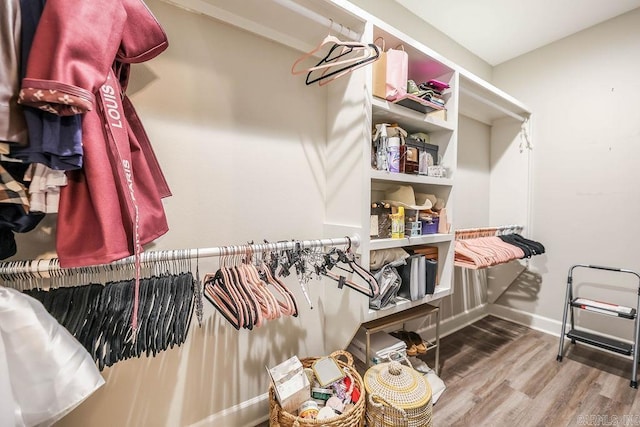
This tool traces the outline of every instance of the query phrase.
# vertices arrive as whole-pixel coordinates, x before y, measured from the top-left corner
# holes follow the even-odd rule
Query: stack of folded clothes
[[[445,107],[445,101],[443,97],[443,91],[449,87],[448,84],[435,80],[431,80],[422,83],[416,84],[414,80],[408,80],[407,89],[408,93],[435,104],[443,108]]]

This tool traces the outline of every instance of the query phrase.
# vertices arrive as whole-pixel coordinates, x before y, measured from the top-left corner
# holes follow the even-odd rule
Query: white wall
[[[515,283],[498,302],[502,305],[555,320],[561,320],[567,275],[570,266],[579,263],[605,265],[640,270],[640,169],[637,164],[640,157],[640,79],[640,8],[503,64],[494,69],[494,84],[528,105],[534,111],[533,132],[534,148],[532,237],[544,243],[548,254],[532,258],[532,274]],[[612,287],[616,276],[589,273],[575,278],[584,293],[602,299],[634,306],[636,297],[633,280],[622,281],[633,289],[625,296]],[[589,317],[584,325],[613,335],[630,338],[628,322],[595,320]]]
[[[491,166],[490,157],[490,127],[473,119],[463,116],[458,117],[458,144],[457,167],[455,177],[454,205],[456,206],[455,229],[487,226],[489,223],[489,200],[490,185],[489,174]],[[454,294],[440,302],[442,322],[457,316],[462,316],[466,313],[472,313],[480,306],[486,303],[487,276],[485,271],[476,271],[454,267]]]
[[[460,228],[482,227],[489,225],[489,199],[490,185],[489,174],[491,169],[490,158],[491,149],[490,138],[491,128],[483,123],[460,115],[458,123],[458,151],[455,188],[456,187],[454,204],[456,208],[455,227]]]

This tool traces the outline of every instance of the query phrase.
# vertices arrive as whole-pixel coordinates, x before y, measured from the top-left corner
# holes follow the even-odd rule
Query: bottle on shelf
[[[401,206],[397,208],[397,213],[391,214],[392,220],[392,238],[405,238],[405,222],[404,207]]]
[[[382,170],[389,171],[388,154],[388,139],[386,126],[388,126],[384,123],[379,125],[378,132],[375,139],[376,141],[376,166],[378,170]]]
[[[388,171],[398,173],[400,172],[400,137],[396,136],[397,137],[391,137],[387,139],[388,141],[387,157],[388,165]]]

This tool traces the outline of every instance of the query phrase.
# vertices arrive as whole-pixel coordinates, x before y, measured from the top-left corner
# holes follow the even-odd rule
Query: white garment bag
[[[2,425],[21,426],[50,426],[77,406],[97,389],[105,383],[88,351],[48,313],[39,301],[14,289],[0,287],[0,420]]]

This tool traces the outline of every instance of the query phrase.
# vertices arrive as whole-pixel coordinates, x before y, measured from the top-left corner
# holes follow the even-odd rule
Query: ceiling
[[[395,0],[400,4],[490,64],[494,66],[636,8],[640,7],[640,0],[447,0]]]

